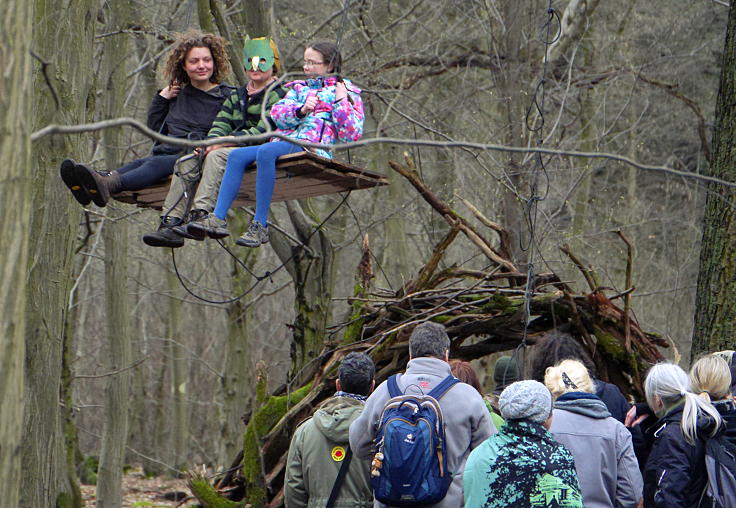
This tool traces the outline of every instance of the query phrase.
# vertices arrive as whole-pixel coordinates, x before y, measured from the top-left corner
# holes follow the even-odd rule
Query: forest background
[[[165,0],[154,2],[79,0],[5,1],[0,39],[3,175],[1,181],[3,258],[1,367],[0,476],[12,506],[48,506],[77,499],[76,477],[85,456],[102,456],[98,494],[102,506],[117,506],[120,463],[142,463],[147,472],[175,474],[202,462],[213,468],[227,466],[243,444],[241,416],[251,411],[258,379],[275,389],[293,376],[294,333],[314,332],[319,340],[332,340],[330,326],[345,321],[367,233],[376,277],[372,286],[395,291],[416,274],[450,227],[388,163],[411,157],[422,179],[437,195],[468,216],[463,199],[509,231],[514,263],[550,272],[584,290],[583,276],[559,248],[565,244],[595,269],[611,293],[626,291],[626,246],[614,232],[623,231],[635,247],[631,310],[643,329],[660,334],[674,345],[663,353],[687,367],[699,312],[698,283],[708,264],[731,268],[725,284],[733,284],[734,251],[700,260],[705,211],[710,200],[732,211],[734,198],[729,186],[704,182],[718,154],[716,110],[730,7],[720,0],[686,2],[493,0],[353,0],[315,1]],[[157,227],[159,213],[112,201],[105,209],[78,207],[57,176],[60,161],[69,156],[104,170],[149,153],[151,141],[130,127],[63,135],[39,135],[50,124],[73,125],[120,117],[143,119],[151,98],[163,84],[157,77],[175,32],[194,27],[221,33],[233,43],[232,60],[237,63],[244,36],[273,35],[287,72],[300,73],[303,47],[312,40],[339,40],[345,61],[343,74],[363,89],[366,117],[364,139],[395,138],[405,142],[368,144],[337,153],[338,158],[387,175],[388,187],[314,199],[271,207],[277,223],[293,238],[305,224],[318,224],[336,209],[319,233],[319,276],[306,282],[289,266],[258,283],[215,242],[191,243],[174,253],[144,246],[139,237]],[[612,159],[544,155],[542,166],[535,154],[483,149],[480,145],[548,148],[564,152],[608,152],[666,170],[646,170]],[[466,239],[453,244],[441,263],[475,271],[487,268],[487,262]],[[277,243],[254,251],[234,251],[258,275],[281,265]],[[702,339],[696,350],[733,343],[731,334]],[[711,224],[734,239],[733,223],[710,213]],[[226,304],[204,302],[191,292],[217,303],[252,288],[245,297]],[[325,322],[302,322],[317,306]],[[249,216],[240,210],[233,222],[242,228]],[[242,83],[242,67],[229,82]],[[449,146],[460,141],[478,146]]]

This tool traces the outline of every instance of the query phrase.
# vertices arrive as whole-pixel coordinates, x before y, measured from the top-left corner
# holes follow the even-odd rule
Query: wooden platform
[[[388,182],[384,176],[370,171],[322,157],[308,152],[301,152],[282,156],[277,160],[276,171],[276,182],[272,202],[291,200],[387,185]],[[161,210],[169,187],[170,178],[156,185],[143,190],[126,192],[114,195],[113,199],[146,208]],[[252,165],[245,175],[234,206],[251,206],[255,204],[255,165]]]

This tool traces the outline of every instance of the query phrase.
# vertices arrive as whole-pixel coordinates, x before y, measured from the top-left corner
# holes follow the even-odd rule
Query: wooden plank
[[[276,183],[272,202],[276,202],[369,188],[387,185],[387,180],[383,175],[354,166],[321,157],[309,152],[299,152],[280,157],[277,162],[276,171]],[[170,178],[151,187],[138,191],[115,194],[114,199],[141,207],[161,209],[169,188]],[[256,176],[255,165],[252,165],[245,174],[234,206],[252,206],[255,202],[255,182]]]

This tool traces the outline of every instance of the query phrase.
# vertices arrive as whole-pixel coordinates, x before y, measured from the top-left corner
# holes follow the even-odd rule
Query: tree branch
[[[129,125],[151,139],[172,145],[193,148],[214,145],[226,141],[232,143],[250,143],[258,141],[265,141],[272,137],[288,141],[303,147],[320,148],[334,151],[378,144],[391,144],[403,146],[412,146],[442,148],[466,148],[482,150],[529,154],[535,153],[560,156],[610,160],[622,163],[641,170],[667,174],[736,189],[736,183],[706,175],[679,170],[670,167],[644,164],[624,156],[603,152],[587,152],[526,146],[521,147],[465,141],[440,141],[420,139],[381,137],[362,139],[355,142],[326,145],[301,141],[277,132],[272,132],[251,136],[239,136],[232,138],[213,138],[205,140],[193,141],[161,135],[137,120],[126,117],[85,124],[69,125],[51,124],[31,134],[31,141],[36,141],[48,135],[61,134],[76,134]]]

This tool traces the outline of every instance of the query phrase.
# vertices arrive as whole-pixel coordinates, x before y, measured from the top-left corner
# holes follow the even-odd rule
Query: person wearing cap
[[[470,452],[496,431],[482,398],[476,389],[466,383],[456,383],[438,401],[444,420],[448,469],[452,476],[452,482],[444,499],[428,507],[443,508],[457,508],[463,504],[463,472],[465,462]],[[450,340],[443,325],[426,321],[414,329],[409,340],[409,361],[405,372],[397,376],[397,383],[402,393],[418,395],[428,393],[452,373],[449,361]],[[385,404],[390,398],[387,382],[383,382],[368,398],[364,411],[350,426],[350,445],[357,458],[372,458],[374,441]],[[374,508],[386,506],[376,500]]]
[[[464,473],[464,496],[465,506],[474,508],[483,507],[488,508],[518,506],[583,508],[583,503],[573,457],[566,447],[555,441],[548,430],[552,422],[552,395],[542,383],[530,380],[512,383],[501,394],[499,400],[501,415],[507,421],[499,433],[492,436],[471,452],[466,463]]]
[[[143,240],[148,246],[177,248],[183,246],[185,238],[203,240],[205,235],[192,235],[187,229],[187,224],[207,218],[213,211],[229,155],[235,148],[247,145],[224,141],[182,157],[177,161],[174,174],[164,204],[160,226],[157,231],[143,236]],[[285,88],[277,84],[277,76],[281,71],[281,67],[278,48],[272,39],[264,37],[246,40],[243,53],[245,70],[249,80],[247,84],[232,92],[222,105],[207,134],[207,139],[262,134],[275,128],[270,116],[271,107],[287,95]],[[261,144],[268,140],[258,140],[252,144]],[[200,157],[204,157],[204,162],[200,163]]]
[[[489,405],[489,409],[492,413],[493,420],[495,425],[500,428],[498,421],[504,422],[500,414],[499,403],[499,399],[500,395],[506,387],[515,382],[520,380],[520,374],[517,361],[511,356],[502,356],[497,359],[494,368],[493,378],[495,385],[493,392],[485,397]]]

